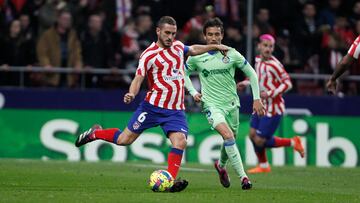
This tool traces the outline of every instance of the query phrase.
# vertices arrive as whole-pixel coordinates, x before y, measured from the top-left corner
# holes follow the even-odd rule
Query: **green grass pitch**
[[[147,180],[152,171],[164,167],[146,162],[113,163],[109,162],[99,162],[95,163],[79,162],[51,161],[19,160],[0,159],[0,202],[183,202],[197,202],[217,202],[221,203],[234,202],[245,202],[249,203],[262,202],[360,202],[360,168],[351,169],[339,168],[323,168],[307,167],[303,168],[289,167],[272,167],[273,171],[268,174],[250,175],[253,185],[253,189],[249,191],[241,191],[240,182],[230,168],[231,186],[227,189],[222,187],[219,182],[217,174],[212,167],[196,164],[185,164],[179,176],[186,178],[189,182],[188,188],[181,193],[154,193],[147,186]]]

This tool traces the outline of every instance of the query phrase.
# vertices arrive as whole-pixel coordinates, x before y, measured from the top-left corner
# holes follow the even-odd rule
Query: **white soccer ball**
[[[174,180],[172,176],[168,171],[164,170],[155,170],[150,176],[150,180],[149,178],[148,184],[151,190],[155,192],[162,192],[167,191],[173,186],[174,182]]]

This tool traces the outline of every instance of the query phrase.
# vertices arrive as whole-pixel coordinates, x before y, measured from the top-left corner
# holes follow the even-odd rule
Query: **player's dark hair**
[[[219,27],[221,29],[221,33],[224,33],[224,29],[223,22],[217,17],[209,19],[208,19],[205,23],[203,27],[203,34],[206,35],[206,29],[210,27]]]
[[[160,27],[165,24],[175,25],[175,26],[177,25],[175,19],[173,17],[169,16],[165,16],[161,17],[157,23],[157,27]]]

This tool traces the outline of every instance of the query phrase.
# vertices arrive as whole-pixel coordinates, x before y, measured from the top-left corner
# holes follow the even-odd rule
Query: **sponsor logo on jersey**
[[[229,73],[229,69],[216,69],[208,71],[209,70],[204,69],[203,71],[202,69],[202,73],[204,77],[208,77],[209,75],[224,74]]]
[[[201,71],[203,72],[201,73],[205,76],[203,77],[209,77],[207,76],[211,73],[207,70],[205,69]]]
[[[168,81],[179,80],[183,79],[183,75],[179,74],[178,75],[170,76],[165,76],[163,77],[165,81]]]

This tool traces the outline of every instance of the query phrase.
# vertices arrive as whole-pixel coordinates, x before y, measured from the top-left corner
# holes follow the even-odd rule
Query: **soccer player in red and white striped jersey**
[[[265,61],[261,54],[255,57],[255,69],[258,75],[259,79],[259,83],[261,95],[266,106],[266,115],[269,117],[276,115],[282,115],[285,111],[285,105],[283,99],[281,95],[292,88],[292,84],[290,78],[288,74],[285,70],[283,66],[275,57],[270,55]],[[265,53],[268,54],[269,50],[266,50]]]
[[[148,73],[148,84],[150,88],[146,96],[145,101],[155,106],[167,109],[178,110],[185,110],[184,101],[184,63],[183,58],[185,46],[179,41],[174,41],[171,47],[164,49],[160,47],[155,43],[153,43],[141,54],[139,65],[136,74],[143,77]]]
[[[159,21],[157,25],[156,31],[158,38],[157,42],[152,43],[141,55],[138,67],[134,78],[130,86],[129,91],[124,97],[124,102],[128,104],[133,101],[135,97],[138,93],[141,85],[147,75],[149,90],[145,99],[140,105],[134,113],[127,126],[122,132],[119,128],[103,129],[99,125],[95,125],[87,131],[80,135],[75,144],[79,147],[89,142],[100,139],[120,145],[130,145],[138,138],[143,131],[149,128],[160,126],[165,134],[171,141],[172,147],[168,155],[168,171],[175,179],[180,168],[183,152],[186,146],[186,140],[188,132],[184,109],[184,78],[185,74],[184,69],[184,55],[198,55],[213,50],[219,50],[225,52],[230,48],[224,45],[199,45],[185,46],[182,42],[175,40],[177,29],[176,22],[171,16],[164,16]],[[185,180],[176,180],[169,192],[179,192],[186,188],[188,182]]]
[[[337,82],[336,80],[348,69],[358,60],[360,52],[360,34],[355,40],[348,51],[348,52],[341,60],[337,65],[334,72],[328,81],[326,85],[328,90],[329,91],[334,94],[336,93]]]
[[[273,135],[280,123],[282,116],[285,111],[285,103],[281,95],[293,87],[289,76],[282,65],[272,54],[274,49],[275,39],[269,34],[260,35],[260,40],[258,47],[260,55],[256,56],[255,63],[255,68],[259,79],[260,95],[266,108],[266,116],[260,117],[256,114],[252,115],[250,123],[250,138],[253,143],[255,151],[259,161],[259,166],[249,170],[248,173],[255,173],[270,172],[271,170],[266,155],[266,148],[281,147],[293,146],[295,150],[299,152],[302,157],[304,156],[304,150],[299,137],[297,136],[290,138],[281,138]],[[241,87],[249,83],[245,81],[238,83],[238,87]]]

